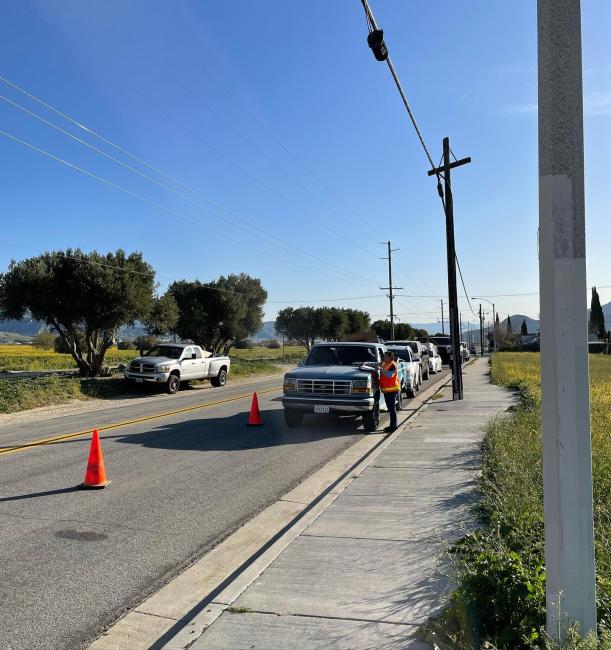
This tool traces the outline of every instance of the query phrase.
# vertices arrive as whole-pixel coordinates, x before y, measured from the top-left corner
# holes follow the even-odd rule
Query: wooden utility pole
[[[450,162],[450,152],[449,137],[444,137],[443,142],[443,166],[429,170],[428,175],[443,176],[444,182],[444,193],[445,199],[444,204],[446,220],[446,236],[449,308],[450,336],[452,349],[453,387],[453,400],[463,399],[463,390],[461,356],[459,329],[459,320],[456,271],[456,255],[454,230],[453,199],[451,183],[451,169],[472,162],[470,157]]]
[[[381,290],[388,290],[389,292],[388,296],[390,305],[390,322],[391,340],[394,340],[395,336],[394,325],[394,318],[393,301],[394,297],[393,290],[402,290],[404,287],[393,287],[392,278],[392,252],[399,250],[399,249],[391,249],[391,242],[388,241],[382,244],[387,246],[388,253],[387,257],[381,258],[388,260],[388,287],[380,287]]]
[[[539,242],[543,456],[547,633],[553,638],[566,638],[569,626],[576,625],[582,637],[597,629],[593,522],[592,466],[589,409],[586,280],[581,17],[579,0],[538,0],[538,124],[539,178]]]
[[[483,322],[482,307],[480,302],[479,308],[479,312],[480,332],[480,356],[484,357],[484,345]]]

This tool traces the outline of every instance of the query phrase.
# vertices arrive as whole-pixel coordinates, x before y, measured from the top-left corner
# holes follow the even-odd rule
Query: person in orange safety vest
[[[386,351],[380,364],[380,371],[379,386],[384,395],[390,418],[390,426],[384,429],[385,432],[394,432],[397,428],[397,422],[396,403],[398,394],[401,389],[398,371],[398,365],[392,352]]]

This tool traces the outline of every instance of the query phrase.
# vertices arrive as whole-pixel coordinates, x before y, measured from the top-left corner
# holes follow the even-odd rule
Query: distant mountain
[[[9,332],[0,331],[0,344],[5,344],[22,343],[24,344],[31,343],[33,337],[29,335],[25,335]]]
[[[31,337],[35,336],[44,325],[44,322],[28,319],[22,320],[0,320],[0,330],[6,334],[11,334],[13,333]]]
[[[538,332],[540,327],[539,321],[524,315],[516,314],[511,316],[512,330],[514,334],[520,334],[522,322],[525,318],[526,320],[527,329],[529,334],[534,334]],[[501,331],[506,333],[507,323],[507,317],[500,322]]]
[[[442,332],[441,322],[436,322],[434,323],[409,323],[413,328],[418,329],[423,329],[429,333],[427,334],[434,335]],[[446,321],[445,326],[445,330],[447,334],[449,325]]]

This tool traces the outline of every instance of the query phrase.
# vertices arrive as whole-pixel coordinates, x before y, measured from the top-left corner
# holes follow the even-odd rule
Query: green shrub
[[[49,350],[53,349],[56,337],[53,333],[47,330],[40,330],[36,335],[33,340],[33,347],[45,350]]]

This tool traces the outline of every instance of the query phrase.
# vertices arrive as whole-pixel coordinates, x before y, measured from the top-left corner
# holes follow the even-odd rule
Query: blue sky
[[[61,3],[25,1],[5,4],[0,32],[0,75],[163,172],[163,176],[0,82],[0,94],[174,190],[169,191],[62,134],[0,99],[0,129],[134,194],[130,195],[0,135],[0,270],[13,258],[21,259],[51,249],[141,250],[157,271],[161,288],[180,278],[208,280],[241,270],[261,278],[270,295],[265,317],[272,319],[279,308],[302,301],[366,308],[375,319],[387,314],[387,301],[378,287],[387,283],[383,241],[393,241],[395,284],[405,287],[396,309],[402,321],[433,322],[439,315],[439,297],[447,293],[443,215],[427,163],[385,65],[376,62],[365,44],[366,26],[360,0],[192,2],[66,0]],[[456,157],[472,156],[473,163],[454,172],[457,251],[470,295],[491,297],[500,311],[538,316],[537,295],[503,296],[537,291],[536,2],[528,0],[510,3],[475,1],[371,0],[373,8],[434,159],[441,157],[441,139],[448,134]],[[607,41],[611,28],[611,4],[603,0],[583,2],[588,284],[611,285],[608,251],[611,239],[606,155],[611,145],[611,63]],[[463,321],[475,320],[463,298]],[[602,289],[602,302],[611,301],[611,289]]]

